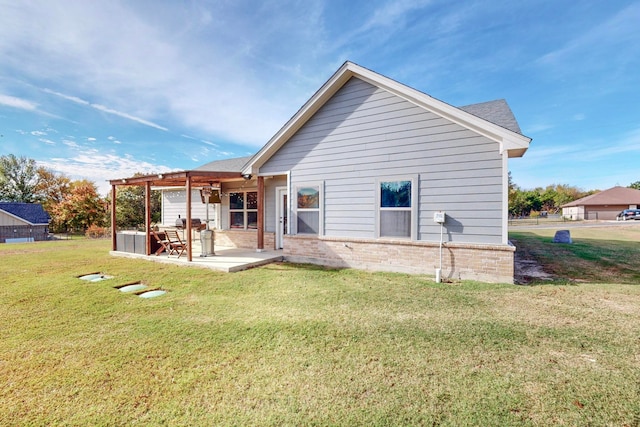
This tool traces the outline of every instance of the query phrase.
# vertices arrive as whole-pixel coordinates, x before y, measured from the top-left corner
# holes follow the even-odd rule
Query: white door
[[[283,247],[284,235],[286,235],[288,231],[288,204],[287,187],[277,187],[276,190],[276,249],[282,249]]]

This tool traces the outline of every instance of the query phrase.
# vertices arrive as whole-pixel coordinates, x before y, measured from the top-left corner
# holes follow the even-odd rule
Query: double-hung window
[[[248,191],[244,192],[233,192],[229,194],[230,229],[257,229],[257,221],[258,217],[257,204],[257,192],[253,191]]]
[[[296,187],[296,203],[297,225],[297,233],[302,234],[321,234],[321,197],[322,185],[308,185]]]
[[[416,199],[417,191],[416,185],[417,179],[409,178],[405,179],[382,179],[378,181],[377,187],[378,223],[378,233],[379,237],[409,238],[414,238],[415,232]]]

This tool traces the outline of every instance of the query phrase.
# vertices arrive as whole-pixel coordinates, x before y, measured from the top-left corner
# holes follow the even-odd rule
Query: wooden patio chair
[[[166,230],[165,232],[169,241],[169,246],[171,250],[170,255],[174,253],[178,253],[178,258],[187,250],[187,246],[181,239],[177,230]]]
[[[166,251],[168,255],[172,254],[173,250],[170,245],[170,242],[168,238],[162,239],[158,233],[151,229],[150,233],[156,240],[160,246],[159,247],[155,252],[156,257],[157,256],[164,251]]]

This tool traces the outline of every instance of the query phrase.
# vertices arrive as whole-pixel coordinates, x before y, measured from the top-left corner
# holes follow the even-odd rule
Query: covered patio
[[[139,258],[168,263],[199,266],[222,271],[233,272],[282,259],[282,251],[270,250],[265,252],[264,243],[264,177],[257,176],[257,217],[256,250],[215,246],[213,254],[203,253],[199,239],[195,238],[198,229],[194,228],[192,217],[192,188],[219,186],[224,182],[248,180],[250,176],[244,176],[239,172],[192,170],[140,176],[111,180],[111,247],[113,255]],[[176,187],[184,188],[186,195],[185,217],[183,234],[186,250],[182,256],[170,255],[163,253],[156,255],[153,245],[155,240],[151,233],[151,192],[153,187],[157,188]],[[138,248],[134,251],[126,251],[123,244],[122,235],[118,234],[116,219],[117,190],[119,186],[143,186],[145,190],[145,223],[143,232],[133,233],[138,242]]]

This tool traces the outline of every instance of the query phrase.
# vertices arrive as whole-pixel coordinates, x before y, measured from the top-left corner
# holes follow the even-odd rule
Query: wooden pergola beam
[[[193,171],[180,171],[149,175],[137,176],[126,178],[110,180],[110,185],[124,185],[128,186],[132,185],[137,186],[144,185],[149,182],[151,186],[165,187],[178,186],[185,186],[188,179],[190,180],[192,185],[209,185],[210,182],[215,181],[241,179],[242,175],[238,172]]]

